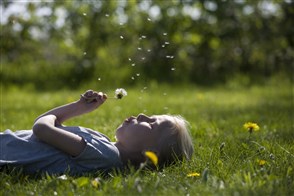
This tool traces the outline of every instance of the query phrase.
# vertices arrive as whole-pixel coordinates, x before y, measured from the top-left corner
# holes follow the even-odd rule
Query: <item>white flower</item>
[[[115,91],[115,96],[117,99],[121,99],[124,97],[122,96],[127,96],[127,93],[125,89],[121,88],[117,89]]]

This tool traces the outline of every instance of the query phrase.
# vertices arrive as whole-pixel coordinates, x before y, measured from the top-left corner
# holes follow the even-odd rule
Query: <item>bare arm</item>
[[[90,112],[94,110],[104,103],[107,98],[106,94],[100,93],[92,92],[90,96],[92,101],[88,103],[86,98],[82,98],[78,101],[65,105],[55,108],[38,117],[35,122],[33,126],[33,132],[38,138],[46,143],[55,147],[70,155],[75,156],[79,155],[85,148],[86,144],[82,137],[70,132],[64,130],[58,127],[61,123],[70,118]],[[92,99],[94,95],[97,98]]]
[[[56,122],[57,125],[62,123],[67,120],[73,117],[88,113],[96,109],[101,105],[102,105],[107,98],[106,94],[104,94],[101,92],[95,92],[91,90],[89,90],[85,93],[84,93],[78,101],[74,102],[61,106],[55,108],[43,114],[36,119],[36,121],[40,118],[44,116],[49,115],[51,114],[56,116],[57,117]],[[90,102],[87,100],[91,100]]]
[[[56,116],[52,115],[47,115],[38,119],[35,123],[33,127],[33,133],[41,140],[50,145],[59,149],[64,152],[69,154],[73,156],[76,156],[80,154],[84,149],[86,145],[85,141],[79,136],[73,133],[69,132],[57,127],[55,127]]]

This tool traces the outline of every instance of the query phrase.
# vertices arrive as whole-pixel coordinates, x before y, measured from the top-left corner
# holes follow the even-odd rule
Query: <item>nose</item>
[[[150,117],[142,113],[138,115],[137,118],[138,121],[149,121],[150,119]]]

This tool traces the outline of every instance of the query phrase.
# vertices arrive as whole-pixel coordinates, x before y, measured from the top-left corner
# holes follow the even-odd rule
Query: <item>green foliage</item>
[[[1,6],[3,13],[11,7],[22,5],[26,7],[26,13],[15,13],[9,16],[6,22],[1,22],[1,71],[0,75],[4,84],[31,85],[38,89],[75,88],[88,84],[95,84],[99,78],[99,83],[103,86],[122,86],[144,84],[154,81],[161,83],[167,83],[176,84],[180,83],[213,84],[227,81],[236,75],[244,75],[251,81],[259,80],[276,74],[285,73],[289,79],[293,70],[293,14],[293,1],[220,1],[216,0],[182,1],[178,0],[168,1],[143,1],[60,1],[48,2],[44,1],[27,3],[15,1],[1,1]]]
[[[128,116],[143,112],[149,115],[162,113],[181,114],[190,122],[195,151],[193,158],[190,162],[180,163],[160,171],[132,171],[126,174],[114,173],[106,177],[99,174],[91,174],[80,177],[62,176],[42,176],[37,178],[24,175],[16,170],[6,173],[0,172],[0,195],[136,195],[140,193],[144,195],[260,195],[294,195],[294,178],[293,113],[293,85],[288,82],[273,81],[264,86],[239,87],[229,84],[225,87],[206,88],[191,86],[182,87],[158,86],[154,83],[146,88],[127,88],[128,95],[121,100],[109,100],[96,111],[73,119],[65,124],[70,125],[80,125],[98,130],[108,135],[112,140],[116,127]],[[2,114],[1,123],[1,131],[7,128],[14,130],[25,129],[30,129],[35,118],[40,114],[56,106],[78,99],[83,90],[74,91],[66,90],[51,92],[41,92],[28,89],[10,88],[4,88],[1,109]],[[243,124],[249,121],[255,122],[260,126],[260,130],[249,137],[249,133],[243,128]],[[186,175],[197,172],[200,176],[189,177]],[[114,89],[107,89],[108,96],[112,96]]]

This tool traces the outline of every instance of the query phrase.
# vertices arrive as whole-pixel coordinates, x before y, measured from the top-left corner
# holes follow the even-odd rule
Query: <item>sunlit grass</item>
[[[133,171],[126,175],[112,173],[108,178],[95,174],[82,177],[73,177],[67,176],[60,178],[49,176],[34,178],[28,177],[16,171],[9,174],[5,173],[0,173],[1,195],[22,195],[26,194],[49,195],[136,195],[140,193],[147,195],[202,195],[213,194],[244,195],[294,195],[294,170],[293,97],[291,84],[284,85],[254,86],[247,88],[215,88],[179,87],[175,88],[163,86],[146,88],[142,87],[126,89],[129,95],[120,100],[109,99],[101,108],[94,112],[68,121],[66,125],[79,125],[92,128],[108,135],[112,140],[116,128],[126,117],[143,112],[149,115],[162,113],[181,114],[190,122],[195,149],[195,153],[191,162],[180,164],[167,168],[162,171],[145,171],[137,172]],[[40,114],[53,107],[78,99],[83,90],[75,91],[37,92],[17,89],[7,89],[2,96],[1,115],[1,132],[8,128],[13,130],[30,129],[35,118]],[[260,129],[249,137],[243,126],[245,122],[256,122]],[[106,92],[110,95],[116,89],[110,89]]]

